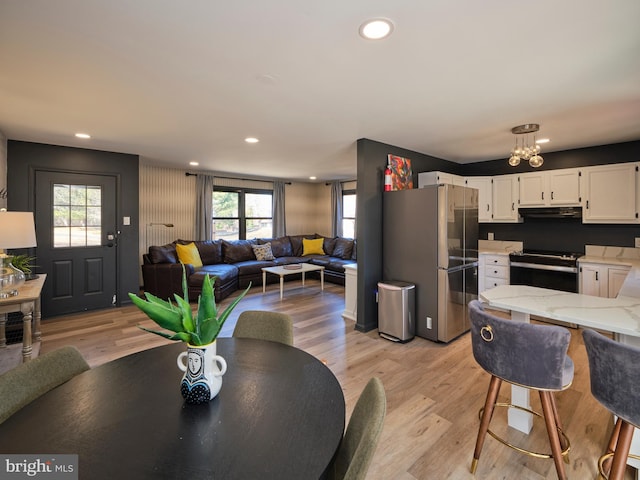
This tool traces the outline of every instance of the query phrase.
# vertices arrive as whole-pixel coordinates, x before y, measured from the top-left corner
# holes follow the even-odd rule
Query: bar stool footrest
[[[488,434],[501,443],[521,453],[537,458],[544,458],[548,459],[553,458],[553,455],[549,453],[541,453],[528,450],[508,442],[496,434],[491,429],[487,429]],[[543,419],[543,415],[537,412],[527,408],[509,403],[496,403],[494,407],[511,408],[515,408],[532,414]],[[562,450],[561,454],[566,460],[566,456],[569,452],[571,447],[569,439],[561,428],[556,427],[559,433],[565,441],[566,447]],[[484,407],[480,409],[479,414],[481,420],[484,408]]]
[[[608,475],[604,473],[604,462],[613,457],[615,453],[611,452],[603,455],[599,458],[598,463],[598,469],[600,477],[605,480],[608,480]],[[629,452],[628,457],[636,460],[640,460],[640,455],[630,454]]]

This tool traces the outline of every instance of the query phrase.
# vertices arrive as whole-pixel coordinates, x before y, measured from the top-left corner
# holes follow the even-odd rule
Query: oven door
[[[510,284],[515,285],[524,285],[551,289],[575,293],[578,293],[578,271],[577,267],[558,266],[511,261],[510,266]]]

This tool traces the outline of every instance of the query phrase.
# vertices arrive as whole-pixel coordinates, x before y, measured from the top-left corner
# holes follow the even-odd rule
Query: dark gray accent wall
[[[358,281],[357,330],[368,331],[377,328],[377,305],[375,301],[375,292],[378,281],[382,280],[382,213],[383,175],[389,153],[411,159],[415,186],[418,173],[437,170],[464,176],[495,175],[528,172],[534,170],[524,162],[516,168],[508,166],[507,158],[469,164],[459,164],[413,151],[363,138],[357,141],[357,195]],[[496,240],[506,240],[523,241],[526,248],[583,252],[585,244],[634,246],[634,237],[640,237],[640,225],[604,225],[582,224],[579,220],[559,221],[555,220],[535,221],[528,220],[520,224],[480,224],[480,239],[486,239],[488,232],[493,232]],[[622,143],[555,152],[542,152],[544,163],[540,170],[547,170],[640,161],[640,141]],[[403,248],[399,245],[385,248]]]
[[[118,241],[118,263],[119,267],[117,304],[131,303],[127,293],[138,291],[140,261],[138,257],[139,207],[139,157],[135,155],[9,140],[7,158],[8,210],[35,211],[35,171],[39,169],[113,175],[117,177],[118,201],[117,209],[118,229],[120,233]],[[122,225],[123,216],[129,216],[132,224],[127,226]]]
[[[394,146],[366,139],[358,139],[357,144],[357,224],[356,228],[358,273],[357,321],[355,328],[364,332],[377,328],[378,323],[377,305],[375,297],[378,282],[382,280],[382,199],[384,180],[384,170],[386,166],[388,153],[411,159],[414,176],[414,185],[417,186],[417,172],[437,170],[455,173],[459,173],[461,165],[434,157]],[[396,248],[395,246],[386,246],[386,248]],[[397,248],[403,248],[399,244]]]

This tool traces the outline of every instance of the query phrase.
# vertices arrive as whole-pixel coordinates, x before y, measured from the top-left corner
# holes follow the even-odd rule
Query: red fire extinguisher
[[[392,186],[391,171],[390,164],[388,163],[385,169],[384,174],[384,191],[390,191],[392,190]]]

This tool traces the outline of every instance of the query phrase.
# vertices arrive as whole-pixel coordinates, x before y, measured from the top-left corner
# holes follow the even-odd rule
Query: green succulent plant
[[[22,271],[26,275],[31,275],[33,267],[37,266],[33,264],[36,258],[32,256],[22,254],[20,255],[13,255],[11,259],[11,264],[16,268]]]
[[[195,318],[189,302],[187,283],[185,270],[183,265],[183,277],[182,281],[183,297],[174,294],[175,304],[170,301],[163,300],[147,292],[144,293],[146,300],[132,293],[128,294],[135,305],[162,328],[175,333],[171,334],[166,332],[149,329],[139,325],[141,329],[171,340],[182,341],[194,346],[208,345],[216,339],[222,327],[229,315],[242,298],[246,295],[251,287],[251,284],[219,315],[215,300],[213,289],[215,278],[211,279],[208,273],[204,279],[201,294],[198,298],[197,312]]]

